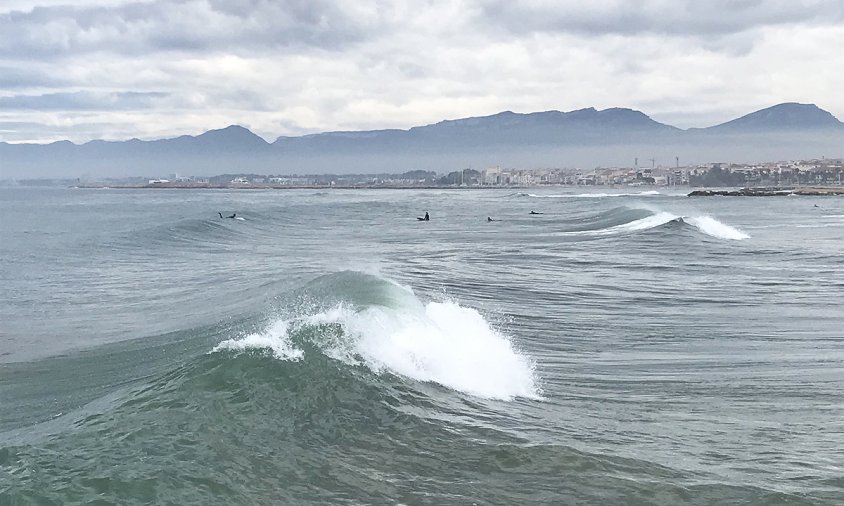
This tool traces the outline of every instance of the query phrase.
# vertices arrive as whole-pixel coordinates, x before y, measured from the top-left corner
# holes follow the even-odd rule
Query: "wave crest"
[[[252,349],[265,349],[270,351],[275,358],[282,360],[300,360],[304,354],[303,350],[296,347],[291,343],[289,333],[289,323],[283,320],[276,320],[267,329],[262,332],[250,334],[242,338],[225,340],[213,348],[211,352],[217,352],[225,350],[236,351],[244,351]]]
[[[723,223],[709,216],[690,217],[684,218],[684,221],[692,225],[705,234],[718,238],[730,240],[742,240],[750,238],[750,235],[738,229]]]
[[[707,215],[693,216],[683,216],[664,211],[620,208],[602,214],[592,220],[585,220],[582,226],[577,230],[565,232],[564,235],[582,235],[605,236],[644,231],[659,228],[673,223],[683,225],[690,226],[707,235],[715,238],[727,240],[742,240],[750,238],[749,234]],[[643,217],[641,213],[648,213]]]
[[[516,348],[509,337],[492,327],[477,310],[461,306],[453,301],[421,303],[414,297],[410,303],[393,306],[377,305],[358,307],[353,303],[340,303],[330,308],[291,318],[274,320],[264,331],[221,342],[211,352],[231,351],[268,350],[274,358],[286,361],[307,361],[310,353],[318,353],[351,366],[363,366],[377,374],[387,372],[418,381],[435,383],[461,392],[483,398],[511,400],[517,397],[536,398],[540,396],[531,360]]]

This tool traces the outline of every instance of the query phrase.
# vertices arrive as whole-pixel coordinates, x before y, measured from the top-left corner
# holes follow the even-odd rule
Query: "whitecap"
[[[702,232],[713,237],[730,240],[742,240],[750,238],[750,235],[736,228],[721,222],[709,216],[700,216],[696,217],[688,217],[683,220],[694,226]]]
[[[290,342],[290,335],[302,331],[324,355],[349,365],[364,366],[378,374],[388,372],[418,381],[435,383],[451,389],[482,398],[509,400],[519,397],[539,399],[540,395],[531,359],[516,348],[509,337],[492,327],[478,311],[450,301],[422,303],[416,298],[396,308],[375,305],[360,310],[344,304],[289,320],[278,320],[263,332],[221,342],[212,351],[231,350],[240,351],[263,348],[271,350],[274,357],[283,360],[303,360],[304,353]],[[342,336],[323,339],[324,334],[308,331],[315,327],[337,324],[343,329]]]
[[[250,334],[243,337],[226,340],[220,343],[212,349],[212,353],[227,350],[237,352],[241,352],[249,350],[264,349],[269,350],[275,358],[282,360],[300,360],[303,356],[303,351],[297,348],[291,343],[289,335],[290,323],[279,318],[262,332]]]

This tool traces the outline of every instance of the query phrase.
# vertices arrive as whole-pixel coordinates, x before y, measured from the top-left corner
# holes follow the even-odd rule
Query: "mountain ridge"
[[[518,126],[530,125],[530,120],[541,119],[563,120],[570,123],[590,121],[601,126],[612,125],[614,119],[626,119],[627,123],[642,127],[655,127],[680,132],[693,132],[727,130],[735,131],[744,128],[755,132],[762,128],[782,130],[802,128],[844,128],[844,124],[829,112],[813,104],[805,104],[794,102],[785,102],[749,113],[733,120],[707,127],[695,127],[684,129],[654,120],[643,112],[632,108],[616,107],[599,110],[593,107],[578,109],[566,112],[553,110],[519,113],[507,110],[489,115],[441,120],[435,123],[413,126],[406,129],[397,128],[366,130],[332,130],[298,136],[279,136],[271,142],[256,134],[246,127],[235,124],[216,129],[211,129],[195,135],[185,134],[174,137],[145,140],[134,138],[122,140],[110,140],[94,139],[79,144],[65,139],[46,143],[12,143],[0,140],[0,144],[45,146],[60,143],[69,143],[75,146],[82,146],[92,143],[113,143],[177,141],[181,140],[226,141],[234,138],[256,145],[269,145],[294,139],[304,139],[326,136],[353,138],[365,138],[380,134],[408,133],[446,126],[482,126],[492,124]],[[510,121],[494,123],[494,121],[506,116]]]
[[[352,172],[404,170],[451,170],[458,166],[510,164],[520,166],[613,165],[635,157],[673,159],[678,156],[690,161],[737,160],[833,155],[844,156],[844,124],[828,112],[812,104],[782,103],[709,128],[685,130],[657,121],[639,110],[624,108],[587,108],[564,112],[554,110],[526,113],[504,111],[491,115],[452,119],[405,129],[324,132],[293,137],[283,135],[270,142],[243,126],[233,125],[200,133],[156,140],[90,141],[79,145],[66,140],[45,144],[13,144],[0,142],[0,179],[12,177],[52,177],[69,172],[120,175],[187,173],[212,174],[244,171],[287,172],[317,171]]]

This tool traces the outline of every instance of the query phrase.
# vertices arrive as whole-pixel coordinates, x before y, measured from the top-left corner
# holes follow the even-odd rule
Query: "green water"
[[[0,504],[839,504],[844,502],[844,310],[844,259],[841,255],[844,200],[816,198],[689,198],[672,191],[550,189],[514,191],[157,191],[0,188],[0,462]],[[417,222],[427,210],[432,221]]]

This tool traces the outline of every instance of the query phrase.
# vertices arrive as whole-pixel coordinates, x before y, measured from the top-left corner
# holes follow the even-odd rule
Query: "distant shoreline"
[[[260,184],[241,185],[219,184],[190,184],[176,183],[154,184],[117,184],[113,185],[97,183],[79,184],[70,186],[71,188],[86,189],[213,189],[236,190],[291,190],[306,189],[319,190],[342,189],[488,189],[497,187],[485,186],[465,186],[461,187],[436,185],[413,186],[407,185],[317,185],[282,185]],[[521,189],[525,187],[510,186],[500,188]]]
[[[490,189],[517,190],[541,188],[581,188],[598,189],[606,187],[618,188],[614,185],[588,185],[584,186],[566,185],[516,186],[485,186],[481,185],[463,186],[421,185],[334,185],[329,184],[295,185],[278,185],[261,183],[236,185],[230,184],[194,183],[169,183],[133,184],[116,184],[112,185],[100,183],[80,184],[72,185],[71,188],[86,189],[171,189],[175,190],[196,189],[240,190],[329,190],[336,189],[341,190],[368,189],[377,190],[381,189],[388,190],[475,190]],[[772,196],[844,196],[844,187],[790,186],[786,187],[755,187],[736,189],[700,189],[692,191],[686,195],[690,197],[735,196],[765,197]],[[670,188],[677,189],[677,187],[648,186],[649,189]],[[645,187],[638,186],[634,188],[640,189]]]

